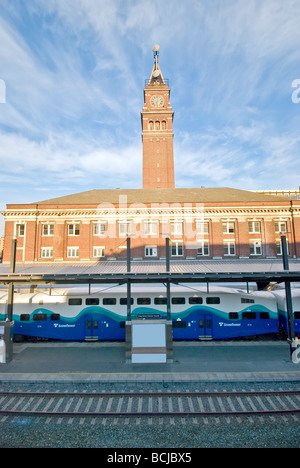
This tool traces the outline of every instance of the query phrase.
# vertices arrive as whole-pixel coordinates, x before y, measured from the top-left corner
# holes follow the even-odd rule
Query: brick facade
[[[274,201],[222,203],[208,203],[185,202],[176,204],[165,202],[132,204],[129,195],[127,204],[111,204],[110,209],[102,208],[100,204],[91,205],[81,204],[73,205],[42,204],[27,206],[23,211],[23,205],[8,205],[6,212],[5,235],[3,262],[10,261],[10,246],[12,237],[18,235],[17,252],[17,261],[29,262],[40,261],[97,261],[103,259],[120,259],[126,257],[126,239],[128,234],[131,238],[132,257],[142,259],[159,259],[165,257],[165,238],[170,237],[170,258],[200,258],[204,259],[223,258],[277,258],[281,256],[280,243],[282,233],[287,236],[290,257],[300,258],[300,201]],[[221,194],[222,189],[214,189]],[[249,192],[238,191],[247,195]],[[186,196],[190,195],[187,188]]]

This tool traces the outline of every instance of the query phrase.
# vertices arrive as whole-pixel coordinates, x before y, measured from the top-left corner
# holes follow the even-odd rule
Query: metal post
[[[170,272],[170,259],[169,242],[169,238],[166,238],[166,272]]]
[[[170,285],[170,281],[168,278],[166,282],[167,302],[167,311],[166,332],[167,352],[167,356],[169,360],[173,355],[173,343],[172,330],[171,307],[171,302]],[[170,244],[169,237],[167,237],[166,240],[166,272],[169,273],[170,271]]]
[[[290,343],[290,351],[292,357],[293,347],[293,342],[295,339],[294,325],[293,308],[291,290],[291,286],[289,281],[285,281],[286,304],[287,308],[288,328],[288,335]],[[289,270],[288,254],[286,236],[281,236],[283,263],[284,270]]]
[[[127,272],[129,273],[131,270],[131,252],[130,241],[130,237],[127,237]]]
[[[9,283],[8,289],[8,293],[7,314],[7,319],[10,323],[12,321],[13,313],[13,307],[14,289],[14,285],[13,283]],[[15,273],[16,257],[16,252],[17,240],[18,239],[14,238],[12,239],[11,248],[10,271],[10,275],[11,274]]]
[[[127,321],[131,321],[131,282],[128,278],[127,285]]]
[[[171,320],[171,306],[170,289],[170,281],[167,281],[166,285],[167,293],[167,321]]]

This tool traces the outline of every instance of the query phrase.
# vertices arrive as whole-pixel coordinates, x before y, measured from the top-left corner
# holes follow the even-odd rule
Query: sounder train
[[[56,288],[51,291],[39,290],[33,293],[16,292],[14,296],[13,318],[15,340],[30,339],[45,339],[79,341],[87,340],[94,341],[125,340],[125,326],[127,315],[127,295],[126,286],[103,287],[97,290],[80,287]],[[255,291],[249,292],[228,287],[195,287],[180,285],[171,287],[171,315],[173,335],[174,340],[218,340],[271,334],[288,333],[284,290],[272,291]],[[166,289],[163,285],[153,286],[132,286],[131,295],[131,320],[167,319],[167,304]],[[300,332],[300,289],[293,289],[294,329],[298,336]],[[0,292],[0,320],[6,320],[7,292]]]

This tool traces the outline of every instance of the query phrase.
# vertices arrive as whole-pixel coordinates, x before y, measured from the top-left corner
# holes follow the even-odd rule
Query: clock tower
[[[159,45],[153,46],[154,58],[154,64],[150,79],[146,81],[144,92],[144,106],[141,113],[142,129],[143,153],[143,188],[175,188],[174,175],[173,135],[173,113],[170,103],[170,89],[168,85],[168,80],[164,79],[158,64]]]

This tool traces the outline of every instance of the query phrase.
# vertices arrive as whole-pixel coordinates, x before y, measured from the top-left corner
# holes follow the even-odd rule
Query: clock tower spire
[[[174,175],[173,135],[173,130],[172,126],[174,113],[170,104],[170,90],[168,80],[164,79],[158,63],[159,49],[159,45],[153,46],[154,58],[154,64],[150,78],[146,82],[144,92],[144,106],[141,113],[142,129],[143,153],[143,188],[175,188]]]

